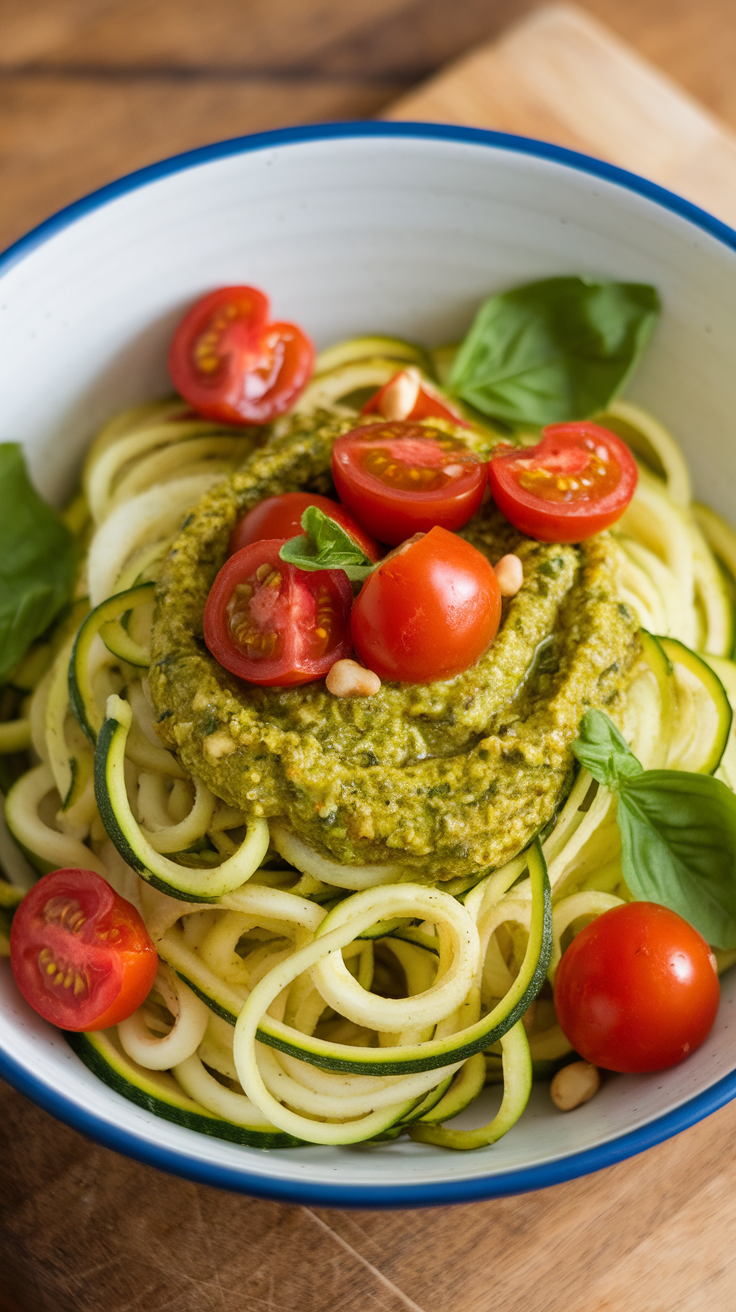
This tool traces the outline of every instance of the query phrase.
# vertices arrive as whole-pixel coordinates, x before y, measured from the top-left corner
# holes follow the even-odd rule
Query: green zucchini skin
[[[485,1058],[483,1054],[477,1054],[457,1072],[443,1096],[435,1103],[434,1107],[427,1109],[416,1119],[422,1123],[432,1125],[442,1123],[455,1117],[472,1104],[482,1091],[485,1084]]]
[[[549,1082],[556,1072],[564,1066],[574,1061],[581,1060],[576,1051],[572,1050],[558,1057],[547,1059],[532,1060],[532,1077],[534,1083],[540,1083]],[[503,1080],[501,1055],[493,1054],[486,1054],[486,1085],[498,1084]]]
[[[397,1124],[400,1128],[406,1128],[432,1110],[437,1104],[443,1100],[455,1077],[449,1076],[426,1095],[410,1113],[405,1114]]]
[[[120,1054],[105,1032],[62,1032],[68,1044],[89,1070],[117,1093],[149,1112],[184,1128],[241,1145],[263,1149],[285,1148],[303,1146],[304,1141],[278,1130],[262,1130],[235,1125],[209,1112],[180,1091],[178,1095],[169,1093],[163,1082],[155,1080],[156,1072],[146,1072],[142,1078],[139,1070],[124,1054]]]
[[[521,974],[527,966],[528,979],[516,1000],[508,1004],[505,998],[489,1015],[467,1030],[441,1041],[431,1041],[423,1046],[431,1050],[425,1055],[399,1057],[396,1049],[366,1050],[366,1056],[360,1059],[340,1057],[337,1044],[333,1052],[326,1052],[327,1044],[321,1044],[319,1050],[308,1047],[309,1040],[302,1046],[284,1039],[282,1035],[269,1028],[269,1019],[265,1018],[258,1031],[259,1040],[322,1069],[342,1071],[346,1073],[395,1075],[438,1068],[451,1062],[465,1060],[500,1040],[524,1014],[544,984],[552,949],[552,918],[551,893],[545,860],[539,843],[536,839],[529,849],[529,869],[539,922],[539,949],[533,966],[525,961]]]
[[[442,1040],[433,1040],[421,1045],[407,1045],[406,1056],[399,1055],[401,1050],[392,1048],[361,1050],[361,1056],[343,1057],[340,1052],[342,1045],[334,1045],[305,1036],[302,1044],[270,1028],[268,1016],[259,1026],[257,1039],[276,1049],[325,1070],[354,1074],[395,1075],[434,1069],[468,1058],[494,1044],[523,1016],[545,981],[552,949],[552,923],[551,894],[546,867],[540,844],[536,841],[529,850],[529,865],[538,920],[538,946],[533,960],[522,966],[526,980],[516,998],[504,1005],[505,999],[486,1017],[466,1030]],[[214,1012],[234,1026],[238,1016],[210,993],[203,980],[194,979],[190,970],[172,955],[170,963],[180,976]],[[169,959],[168,949],[162,944],[164,956]]]
[[[185,984],[213,1012],[230,1025],[235,1026],[240,1013],[240,1005],[236,1005],[236,1001],[216,992],[215,976],[192,949],[184,949],[170,930],[156,945],[160,958],[167,962]]]
[[[127,864],[152,886],[172,897],[188,902],[211,904],[248,879],[267,851],[268,829],[265,820],[248,821],[246,837],[237,852],[218,867],[198,869],[178,864],[153,849],[132,816],[125,791],[123,768],[126,741],[131,721],[130,706],[119,698],[113,697],[108,700],[108,714],[99,731],[94,759],[94,782],[96,802],[103,825],[110,839]]]
[[[87,668],[90,646],[95,636],[107,624],[117,620],[128,611],[153,599],[155,588],[154,582],[146,582],[107,598],[88,614],[78,631],[71,653],[68,675],[69,696],[73,714],[94,747],[98,735],[100,718],[93,700]]]
[[[237,1022],[237,1015],[223,1004],[218,1002],[212,995],[207,993],[203,987],[195,982],[192,977],[182,970],[177,970],[176,973],[179,977],[213,1013],[234,1027]]]
[[[131,845],[118,820],[111,796],[108,778],[108,766],[111,751],[121,730],[120,723],[108,717],[103,723],[97,738],[94,769],[95,796],[102,823],[110,839],[127,864],[142,878],[160,891],[172,896],[182,898],[183,894],[172,889],[171,885],[158,878],[149,870]],[[212,899],[187,894],[187,901],[209,901]]]
[[[438,1068],[467,1058],[492,1046],[523,1016],[545,982],[552,949],[552,920],[551,893],[546,866],[539,842],[535,840],[529,850],[529,866],[538,921],[539,944],[534,962],[525,962],[527,981],[516,999],[504,1007],[505,999],[487,1016],[467,1030],[439,1041],[430,1041],[422,1045],[407,1045],[407,1053],[403,1058],[395,1048],[361,1050],[361,1058],[340,1056],[342,1046],[314,1040],[305,1035],[302,1044],[269,1029],[269,1018],[265,1018],[258,1030],[258,1040],[278,1050],[323,1069],[351,1074],[396,1075]],[[174,943],[165,935],[158,950],[180,977],[214,1013],[234,1026],[239,1014],[214,992],[204,977],[196,978],[190,954],[187,960],[180,959]],[[431,1050],[425,1055],[416,1054],[419,1047]]]
[[[526,1107],[532,1088],[532,1066],[528,1042],[522,1024],[518,1024],[504,1035],[502,1043],[503,1053],[503,1100],[498,1113],[489,1124],[474,1130],[454,1130],[443,1125],[419,1121],[410,1127],[409,1134],[413,1140],[456,1150],[465,1151],[490,1146],[509,1131],[518,1120]]]
[[[732,725],[733,714],[726,690],[717,672],[708,662],[707,658],[693,651],[678,640],[668,637],[660,637],[656,640],[673,667],[680,664],[699,680],[716,709],[717,723],[712,740],[703,744],[702,758],[689,766],[701,773],[713,774],[720,764],[728,743]],[[677,768],[675,763],[669,768]]]

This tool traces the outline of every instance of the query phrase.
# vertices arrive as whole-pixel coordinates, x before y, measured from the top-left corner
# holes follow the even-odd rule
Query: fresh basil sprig
[[[579,738],[572,743],[573,752],[598,782],[617,792],[623,878],[636,899],[653,901],[672,909],[695,926],[711,945],[725,949],[736,948],[736,797],[725,784],[709,775],[672,770],[644,770],[611,720],[602,711],[589,710],[582,719]]]
[[[74,537],[52,509],[41,498],[30,483],[20,446],[14,443],[1,443],[0,448],[0,684],[6,680],[33,640],[46,630],[72,594],[78,553]]]
[[[363,582],[376,567],[342,526],[315,506],[309,506],[303,513],[300,522],[305,534],[291,539],[283,545],[279,553],[282,560],[306,571],[317,571],[329,569],[342,569],[352,582]]]
[[[590,281],[579,277],[553,277],[522,286],[485,300],[458,351],[449,376],[448,390],[491,418],[540,426],[588,417],[604,409],[632,374],[655,326],[661,303],[655,288],[646,284]]]

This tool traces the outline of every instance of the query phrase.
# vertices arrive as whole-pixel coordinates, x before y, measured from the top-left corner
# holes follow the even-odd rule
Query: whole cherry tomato
[[[491,492],[501,512],[521,532],[540,541],[574,543],[607,529],[620,518],[634,495],[638,477],[636,463],[627,446],[618,436],[597,424],[583,421],[549,426],[543,429],[542,441],[532,448],[505,450],[490,459],[489,474]]]
[[[411,367],[400,371],[378,390],[362,408],[362,414],[376,413],[389,420],[407,420],[416,421],[433,418],[442,418],[462,427],[471,428],[463,416],[442,393],[419,375],[419,371]],[[407,408],[407,401],[412,402]]]
[[[147,997],[159,967],[156,949],[137,910],[111,888],[101,876],[89,870],[71,868],[57,870],[42,877],[25,896],[14,915],[10,936],[11,967],[17,985],[24,998],[45,1020],[73,1032],[108,1028],[131,1015]]]
[[[578,1053],[589,1062],[617,1072],[642,1072],[663,1069],[683,1060],[703,1042],[712,1027],[719,1004],[720,991],[715,958],[704,938],[677,913],[651,902],[633,902],[610,909],[583,928],[564,953],[557,972],[554,990],[555,1007],[561,1028]]]
[[[279,552],[287,539],[254,542],[230,557],[217,575],[209,594],[204,613],[204,636],[207,647],[221,665],[235,676],[261,686],[291,686],[322,678],[336,661],[350,655],[350,612],[353,599],[352,585],[342,570],[303,571],[280,559]]]
[[[279,538],[288,539],[302,534],[301,517],[308,507],[315,506],[342,526],[371,561],[377,561],[382,553],[379,546],[356,522],[353,517],[340,503],[318,494],[302,492],[291,492],[270,497],[259,503],[240,520],[230,539],[229,552],[231,554],[256,541]]]
[[[383,679],[415,683],[451,678],[475,663],[491,643],[497,631],[501,612],[501,597],[495,573],[485,556],[463,539],[438,526],[390,554],[367,579],[354,603],[351,622],[353,642],[360,661]]]
[[[427,424],[397,421],[372,424],[358,428],[339,438],[333,446],[332,473],[338,495],[363,526],[380,541],[396,546],[417,532],[426,532],[436,525],[453,531],[467,523],[480,506],[486,485],[486,466],[459,437]]]
[[[263,293],[254,288],[237,286],[222,288],[203,297],[187,313],[175,332],[169,355],[169,369],[175,387],[198,414],[222,422],[238,425],[265,424],[290,408],[307,384],[313,371],[315,354],[311,341],[299,327],[289,323],[269,322],[269,300]]]

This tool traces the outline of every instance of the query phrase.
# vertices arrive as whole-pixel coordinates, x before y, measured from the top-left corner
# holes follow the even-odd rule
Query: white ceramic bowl
[[[736,234],[681,199],[607,165],[551,146],[479,131],[424,125],[362,123],[287,130],[216,145],[154,166],[81,201],[41,226],[0,259],[0,440],[22,440],[41,490],[57,502],[71,489],[81,452],[99,424],[125,405],[167,390],[166,349],[174,323],[195,297],[220,284],[245,283],[264,287],[272,298],[275,317],[297,320],[323,345],[349,335],[378,331],[437,343],[462,334],[483,295],[541,276],[575,273],[655,283],[664,301],[663,321],[630,393],[673,429],[689,458],[698,495],[727,516],[734,504],[736,385],[733,350],[736,297]],[[404,1142],[346,1149],[251,1150],[186,1131],[148,1114],[108,1089],[84,1068],[59,1035],[20,1002],[5,961],[0,977],[0,1073],[53,1114],[118,1150],[191,1178],[278,1199],[345,1206],[407,1206],[470,1200],[553,1184],[622,1159],[694,1123],[736,1095],[736,970],[724,979],[722,1006],[710,1038],[686,1063],[666,1073],[612,1079],[593,1101],[566,1118],[553,1111],[545,1088],[537,1089],[520,1123],[494,1147],[464,1155]]]

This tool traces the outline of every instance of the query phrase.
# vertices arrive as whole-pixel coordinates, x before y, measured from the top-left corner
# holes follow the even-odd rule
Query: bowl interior
[[[172,327],[193,298],[218,285],[248,283],[269,291],[275,317],[296,320],[323,346],[348,335],[377,331],[436,344],[462,335],[483,295],[538,277],[569,273],[655,283],[665,311],[643,366],[628,392],[674,431],[689,461],[698,496],[729,517],[736,481],[736,447],[729,435],[736,404],[736,373],[730,365],[736,283],[736,255],[728,231],[657,189],[561,151],[467,131],[398,125],[354,125],[271,134],[164,164],[80,204],[11,251],[0,268],[0,384],[4,401],[0,439],[23,442],[41,492],[58,503],[72,490],[82,451],[99,425],[125,405],[169,391],[165,362]],[[0,973],[0,1072],[59,1115],[125,1151],[198,1178],[283,1198],[365,1205],[446,1201],[550,1183],[626,1155],[690,1123],[736,1092],[735,977],[723,980],[723,1005],[707,1043],[680,1068],[648,1077],[617,1077],[573,1117],[559,1117],[541,1087],[515,1130],[488,1151],[460,1155],[408,1143],[335,1150],[316,1148],[266,1153],[191,1134],[135,1107],[91,1077],[58,1034],[23,1007],[4,961]]]

